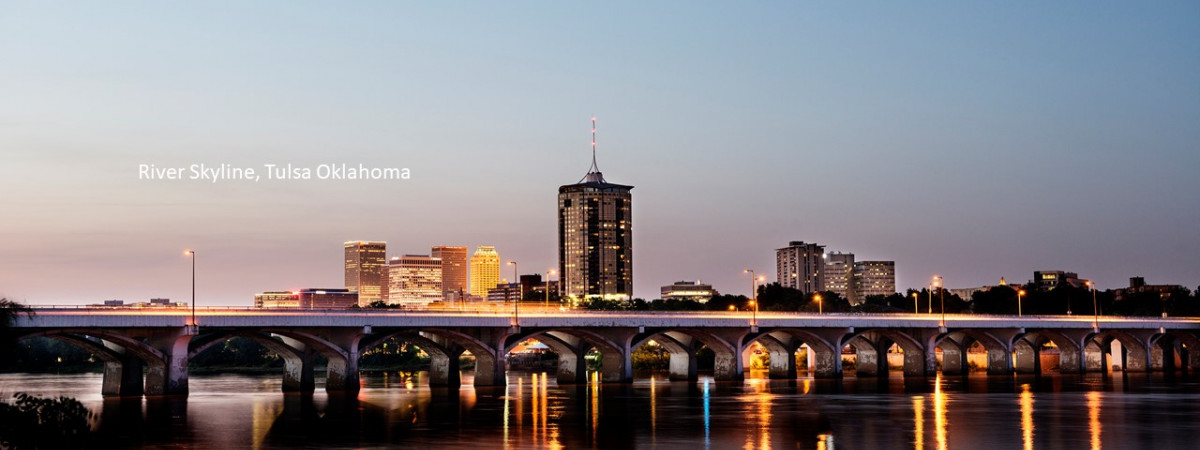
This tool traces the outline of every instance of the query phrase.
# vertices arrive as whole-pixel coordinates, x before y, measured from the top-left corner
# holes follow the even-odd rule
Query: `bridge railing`
[[[550,306],[523,303],[519,309],[518,316],[551,314],[685,316],[709,316],[751,319],[755,317],[766,320],[783,317],[874,318],[902,318],[914,320],[941,320],[943,316],[937,313],[829,312],[822,313],[793,311],[749,311],[701,310],[695,311],[675,310],[594,310],[561,306]],[[512,304],[473,304],[458,306],[431,306],[396,308],[258,308],[246,306],[199,306],[195,309],[198,316],[225,313],[264,314],[312,313],[317,314],[342,313],[394,315],[412,314],[513,315],[514,309]],[[48,313],[74,311],[101,314],[117,314],[142,313],[158,315],[185,315],[191,313],[192,307],[62,305],[29,305],[35,313],[42,310]],[[1022,316],[991,314],[946,314],[944,318],[948,324],[964,320],[1015,320],[1030,319],[1080,321],[1091,321],[1095,317],[1091,315],[1026,315]],[[1130,320],[1158,320],[1166,322],[1195,321],[1193,317],[1121,316],[1102,315],[1098,318],[1102,322]]]

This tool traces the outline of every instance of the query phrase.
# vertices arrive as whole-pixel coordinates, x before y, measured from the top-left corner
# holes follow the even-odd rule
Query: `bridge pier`
[[[1041,374],[1040,352],[1039,349],[1025,341],[1022,340],[1013,346],[1016,357],[1014,361],[1015,371],[1022,374]]]
[[[285,365],[283,376],[282,390],[285,392],[295,392],[310,393],[315,391],[315,373],[313,361],[315,353],[305,347],[301,349],[296,349],[297,354],[283,356]]]
[[[969,369],[966,352],[962,349],[962,344],[950,338],[946,338],[937,348],[942,348],[942,354],[941,371],[943,375],[966,375]]]
[[[188,395],[188,346],[193,336],[186,327],[167,330],[158,330],[151,332],[146,342],[161,354],[161,361],[147,361],[147,370],[145,374],[145,395]]]

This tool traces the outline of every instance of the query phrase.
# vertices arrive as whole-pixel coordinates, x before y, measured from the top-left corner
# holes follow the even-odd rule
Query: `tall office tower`
[[[387,291],[384,282],[384,272],[386,268],[386,243],[381,241],[350,241],[344,243],[345,281],[345,288],[357,292],[359,306],[366,306],[375,301],[386,300]]]
[[[470,259],[470,294],[475,297],[486,299],[489,289],[495,288],[500,282],[500,265],[499,258],[494,246],[478,246],[474,254]]]
[[[559,262],[561,294],[575,303],[591,298],[627,299],[633,296],[631,192],[632,186],[609,183],[605,180],[596,163],[595,120],[593,117],[592,165],[588,173],[576,184],[564,185],[559,188],[558,203]]]
[[[467,246],[432,246],[430,257],[442,259],[442,281],[443,297],[447,299],[455,299],[469,294],[468,283],[468,267]]]
[[[854,287],[857,297],[861,300],[867,297],[877,295],[888,296],[896,293],[895,272],[895,261],[860,261],[854,263]]]
[[[443,299],[443,260],[425,255],[405,255],[401,257],[394,257],[389,262],[389,303],[404,306],[424,306]]]
[[[809,294],[824,291],[825,287],[824,264],[824,246],[813,243],[806,243],[802,241],[791,241],[788,247],[777,249],[777,280],[780,285],[797,289]]]
[[[854,253],[848,253],[835,252],[827,253],[824,264],[824,275],[825,279],[823,291],[830,291],[836,293],[843,298],[847,300],[852,304],[857,304],[853,280],[854,258]]]

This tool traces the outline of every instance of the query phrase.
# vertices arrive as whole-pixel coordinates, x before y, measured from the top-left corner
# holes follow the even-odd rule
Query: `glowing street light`
[[[1022,297],[1023,296],[1027,293],[1024,289],[1020,289],[1017,293],[1018,297],[1018,313],[1019,317],[1024,315],[1022,313],[1021,301]]]
[[[944,329],[946,324],[945,317],[944,292],[945,290],[943,286],[943,278],[939,275],[934,274],[934,286],[938,288],[939,292],[939,296],[941,312],[941,316],[940,327]],[[932,291],[931,294],[932,297]]]
[[[195,314],[196,309],[195,288],[195,265],[196,259],[194,250],[188,249],[184,251],[185,256],[190,256],[192,263],[192,278],[191,319],[191,324],[193,335],[198,329]]]
[[[914,292],[913,291],[912,296],[914,299],[914,314],[919,314],[919,294],[918,292]]]
[[[817,302],[818,306],[818,310],[819,314],[823,314],[822,297],[819,293],[814,295],[814,300]]]

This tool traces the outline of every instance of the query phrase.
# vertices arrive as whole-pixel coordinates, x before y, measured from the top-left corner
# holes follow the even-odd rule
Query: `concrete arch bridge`
[[[561,384],[586,382],[586,353],[597,350],[601,360],[601,380],[616,383],[633,381],[631,353],[651,340],[669,352],[669,373],[672,380],[696,380],[698,350],[705,346],[714,353],[713,377],[718,380],[743,380],[750,349],[770,355],[770,378],[797,378],[799,371],[796,355],[802,349],[809,357],[800,363],[815,378],[842,378],[844,355],[854,354],[853,374],[860,377],[889,376],[889,354],[905,376],[967,373],[973,355],[989,374],[1106,371],[1115,366],[1127,371],[1200,369],[1200,318],[1131,318],[1076,316],[1038,316],[813,314],[807,313],[545,311],[515,316],[494,311],[414,311],[207,309],[198,311],[194,327],[189,311],[67,308],[44,308],[16,319],[14,326],[21,338],[41,336],[60,340],[86,349],[104,362],[104,396],[181,395],[188,393],[188,361],[207,348],[233,335],[254,340],[281,357],[285,363],[283,390],[309,392],[315,388],[313,359],[319,354],[327,360],[325,388],[329,391],[359,390],[358,356],[393,338],[418,346],[431,357],[430,385],[459,386],[459,356],[468,352],[476,358],[473,381],[476,386],[502,386],[506,381],[505,356],[520,343],[534,338],[558,354],[557,381]],[[1057,354],[1057,368],[1046,367],[1046,355]]]

